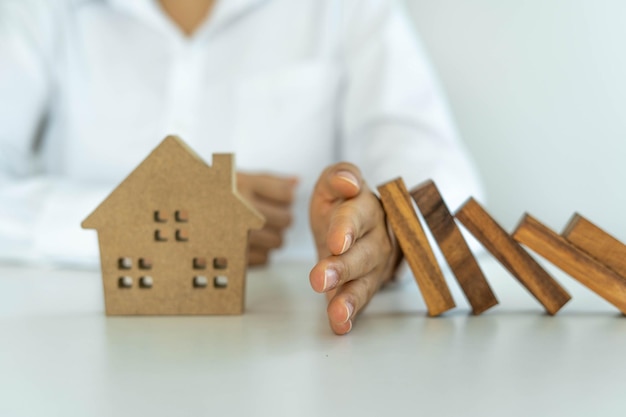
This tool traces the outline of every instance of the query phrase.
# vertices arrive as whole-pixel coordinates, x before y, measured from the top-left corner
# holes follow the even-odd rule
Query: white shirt
[[[453,209],[470,195],[481,196],[476,175],[458,138],[430,67],[404,12],[392,2],[379,0],[219,0],[212,16],[191,38],[186,38],[152,0],[0,0],[0,254],[1,258],[96,265],[98,253],[95,232],[80,229],[80,223],[120,181],[128,175],[167,134],[177,134],[209,162],[213,152],[235,152],[238,169],[300,176],[301,181],[294,210],[297,221],[287,237],[284,256],[315,257],[308,225],[308,200],[318,175],[329,164],[345,159],[361,167],[370,188],[401,175],[409,187],[433,177]]]

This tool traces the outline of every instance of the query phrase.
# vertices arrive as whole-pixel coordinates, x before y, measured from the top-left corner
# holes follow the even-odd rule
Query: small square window
[[[118,288],[124,289],[131,288],[133,284],[133,280],[131,277],[127,276],[123,276],[118,279]]]
[[[189,239],[189,234],[187,230],[185,229],[178,229],[180,230],[176,230],[175,236],[177,241],[188,241]]]
[[[154,235],[155,242],[156,241],[163,242],[168,240],[167,233],[166,231],[160,230],[155,230]]]
[[[139,261],[139,269],[148,270],[152,269],[152,260],[148,258],[140,258]]]
[[[132,269],[132,259],[129,257],[120,257],[118,260],[118,269],[123,270],[127,270]]]
[[[188,222],[189,220],[189,214],[187,210],[178,210],[175,212],[175,216],[176,222]]]
[[[223,289],[227,288],[228,284],[228,277],[226,276],[216,276],[213,281],[213,287],[219,289]]]
[[[155,222],[164,223],[168,221],[169,217],[168,213],[163,211],[157,210],[155,211],[154,212],[154,220]]]
[[[152,288],[153,284],[153,278],[150,276],[144,276],[140,278],[139,283],[139,287],[145,289]]]
[[[213,265],[214,269],[216,269],[220,270],[225,269],[228,267],[228,263],[227,258],[223,257],[217,257],[213,259]]]
[[[197,258],[193,258],[193,269],[199,270],[203,270],[206,269],[207,263],[205,258],[201,257],[195,257]]]
[[[208,284],[208,281],[206,277],[204,276],[195,276],[193,279],[193,287],[196,288],[206,288]]]

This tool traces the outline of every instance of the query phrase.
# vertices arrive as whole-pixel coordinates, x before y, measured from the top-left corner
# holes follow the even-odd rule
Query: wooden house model
[[[106,311],[106,315],[242,314],[244,306],[248,232],[264,225],[264,218],[236,192],[234,158],[232,154],[214,154],[211,167],[177,137],[169,136],[82,222],[83,228],[97,229],[98,235]]]

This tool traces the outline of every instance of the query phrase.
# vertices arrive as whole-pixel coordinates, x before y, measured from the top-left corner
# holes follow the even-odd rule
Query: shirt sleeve
[[[17,261],[93,264],[97,263],[97,245],[95,234],[80,230],[80,222],[98,203],[106,191],[69,182],[63,179],[43,175],[38,168],[37,154],[39,132],[46,120],[54,90],[55,49],[57,45],[58,3],[53,1],[19,0],[0,0],[0,259]]]
[[[372,190],[382,183],[401,176],[409,189],[428,178],[435,181],[451,209],[455,211],[470,195],[482,200],[483,193],[479,179],[468,153],[459,139],[440,87],[407,13],[393,1],[366,0],[352,2],[353,6],[346,9],[343,47],[344,89],[341,127],[341,150],[344,157],[360,166]]]

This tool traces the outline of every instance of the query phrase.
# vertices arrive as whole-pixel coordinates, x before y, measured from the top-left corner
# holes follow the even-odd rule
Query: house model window
[[[169,240],[170,236],[173,236],[175,241],[180,242],[185,242],[189,241],[189,229],[181,227],[181,223],[185,223],[189,222],[189,212],[186,210],[174,210],[174,224],[170,225],[171,231],[165,224],[167,224],[170,218],[168,211],[164,210],[155,210],[153,213],[153,218],[155,223],[163,225],[154,231],[154,240],[160,242],[165,242]]]
[[[177,229],[175,234],[176,238],[177,241],[181,242],[185,242],[189,240],[189,234],[187,230],[185,229]]]
[[[132,269],[132,259],[128,257],[120,257],[118,260],[118,268],[121,270],[127,270]]]
[[[177,210],[175,213],[175,218],[176,222],[181,223],[185,223],[189,221],[189,215],[188,211],[184,210]]]
[[[145,270],[149,270],[152,269],[152,260],[148,258],[140,258],[139,261],[139,269]]]
[[[168,241],[167,231],[162,230],[160,229],[156,229],[154,233],[154,240],[158,242],[164,242]]]
[[[118,279],[118,287],[122,289],[125,289],[132,288],[133,283],[133,279],[131,277],[127,276],[123,276]]]
[[[196,288],[206,288],[208,284],[208,281],[206,277],[204,276],[195,276],[193,279],[193,287]]]
[[[215,277],[213,283],[214,288],[219,289],[224,289],[228,287],[228,278],[229,277],[220,275]]]
[[[193,258],[192,266],[194,270],[203,270],[207,268],[206,258],[200,257],[197,257]]]
[[[166,223],[168,220],[168,213],[164,211],[155,210],[157,211],[154,211],[154,221],[158,223]]]
[[[223,289],[228,287],[228,276],[226,275],[228,266],[228,261],[226,257],[216,257],[212,259],[211,267],[214,271],[212,283],[213,287],[217,289]],[[197,275],[193,277],[193,288],[208,288],[209,281],[205,275]],[[193,270],[201,270],[203,271],[208,269],[207,261],[205,257],[194,257],[192,263]]]
[[[247,243],[249,231],[263,227],[264,219],[237,191],[234,161],[232,154],[214,154],[211,166],[178,138],[170,136],[161,142],[97,208],[83,223],[83,227],[98,230],[106,311],[107,315],[226,314],[242,314],[244,305],[245,278],[247,267]]]
[[[218,257],[213,259],[213,265],[214,269],[218,270],[222,270],[227,268],[228,266],[228,262],[226,258],[224,257]]]
[[[153,284],[153,278],[150,276],[142,276],[139,281],[139,287],[145,289],[152,288]]]
[[[121,271],[126,271],[126,273],[131,275],[125,275],[118,278],[118,283],[117,287],[120,289],[128,289],[133,287],[134,278],[132,277],[133,261],[132,257],[121,257],[117,259],[117,269]],[[152,276],[141,276],[139,279],[139,288],[152,288],[154,282]],[[142,258],[144,257],[138,259],[138,263],[137,265],[139,270],[148,270],[152,269],[152,261],[148,258]]]

